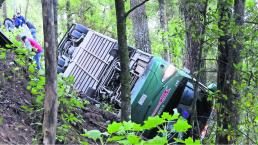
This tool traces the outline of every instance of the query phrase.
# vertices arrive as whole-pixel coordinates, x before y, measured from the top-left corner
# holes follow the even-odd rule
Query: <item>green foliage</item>
[[[108,131],[102,133],[98,130],[85,131],[85,133],[81,135],[83,136],[93,140],[95,143],[106,144],[110,143],[129,144],[137,144],[141,145],[150,144],[167,144],[168,142],[168,137],[170,134],[174,134],[180,132],[181,132],[185,133],[191,126],[181,117],[178,116],[180,115],[176,113],[173,115],[169,115],[171,114],[164,112],[161,117],[158,116],[150,117],[145,121],[143,125],[138,124],[130,121],[126,122],[114,122],[108,125],[107,130]],[[161,134],[158,133],[153,139],[146,140],[142,138],[142,135],[145,131],[150,130],[155,128],[158,128],[158,132],[163,133]],[[184,140],[174,138],[176,139],[174,140],[180,143],[193,144],[200,144],[200,140],[193,141],[191,138]],[[177,120],[173,125],[174,130],[172,131],[167,130],[166,128],[169,124],[171,125],[170,121],[174,121]]]
[[[181,117],[180,117],[176,123],[174,125],[174,130],[177,132],[186,132],[190,127],[191,129],[191,125],[188,124],[187,120],[186,120]]]
[[[1,126],[4,122],[4,118],[0,116],[0,124]]]
[[[200,141],[200,140],[193,141],[193,139],[189,137],[187,139],[183,140],[179,139],[175,139],[178,143],[182,143],[188,145],[192,145],[195,144],[193,145],[201,144]]]

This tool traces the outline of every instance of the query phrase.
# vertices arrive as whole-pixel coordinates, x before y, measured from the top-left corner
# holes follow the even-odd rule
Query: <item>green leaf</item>
[[[4,118],[0,116],[0,124],[1,126],[4,122]]]
[[[178,143],[185,143],[185,141],[181,139],[176,138],[172,138]]]
[[[126,145],[130,144],[128,140],[124,139],[126,140],[121,140],[117,141],[118,143]]]
[[[256,3],[255,4],[255,0],[248,0],[246,1],[246,5],[249,9],[250,8],[254,7]]]
[[[139,124],[133,123],[133,125],[132,130],[135,131],[143,131],[144,130],[142,126]]]
[[[42,103],[44,99],[44,95],[43,94],[36,97],[36,101],[39,105],[40,104]]]
[[[35,71],[35,69],[31,64],[28,69],[29,73],[34,73]]]
[[[189,136],[186,140],[185,138],[185,144],[188,145],[201,145],[200,140],[198,140],[192,141],[194,140],[190,137]]]
[[[130,144],[136,144],[140,142],[140,137],[133,134],[129,134],[127,137],[128,140]]]
[[[83,145],[89,145],[89,143],[85,141],[79,142]]]
[[[179,115],[178,113],[174,113],[173,116],[168,113],[169,112],[164,112],[162,115],[162,119],[169,121],[171,121],[177,119],[178,119]]]
[[[36,95],[39,94],[38,89],[34,87],[34,88],[31,89],[31,93],[32,95]]]
[[[110,138],[109,137],[107,141],[111,142],[114,141],[118,141],[126,138],[124,137],[126,136],[114,136]]]
[[[163,145],[168,143],[167,137],[163,136],[165,137],[155,136],[154,138],[145,142],[144,141],[144,145]]]
[[[162,119],[170,121],[168,120],[171,120],[172,116],[172,114],[171,116],[168,112],[164,112],[162,115]]]
[[[201,144],[200,140],[198,140],[192,141],[194,140],[190,137],[188,137],[188,138],[184,140],[176,138],[173,139],[178,143],[182,143],[188,145],[201,145]]]
[[[102,139],[101,138],[102,133],[98,130],[92,130],[88,131],[85,131],[87,132],[81,135],[92,139],[95,141],[98,139]]]
[[[128,122],[124,121],[123,124],[123,126],[122,127],[124,131],[142,131],[143,129],[140,124],[139,124],[129,121]]]
[[[107,129],[108,133],[112,134],[113,133],[120,131],[120,127],[122,126],[122,123],[113,122],[113,123],[108,125]]]
[[[258,116],[256,116],[255,121],[257,124],[258,122]]]
[[[191,125],[188,124],[187,120],[186,120],[181,117],[177,120],[177,121],[173,126],[175,131],[178,132],[186,132],[190,127],[191,129]]]
[[[6,55],[6,53],[5,52],[1,52],[0,57],[0,59],[5,59]]]
[[[30,112],[34,111],[33,110],[33,108],[28,107],[30,106],[22,105],[21,108],[22,109],[25,111]]]
[[[160,125],[165,122],[163,119],[158,116],[154,116],[156,117],[150,117],[145,121],[144,122],[143,128],[145,129],[149,129],[157,127],[159,125]]]

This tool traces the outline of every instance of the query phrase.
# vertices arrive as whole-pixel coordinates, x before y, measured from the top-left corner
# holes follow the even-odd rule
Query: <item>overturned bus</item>
[[[58,72],[63,74],[64,77],[73,76],[75,80],[74,87],[77,91],[83,93],[85,97],[96,102],[100,102],[104,100],[109,101],[119,108],[121,101],[121,84],[119,80],[120,64],[118,54],[118,45],[116,40],[83,26],[79,24],[74,24],[65,35],[61,41],[58,48]],[[195,97],[194,94],[194,87],[193,85],[195,82],[189,74],[182,70],[178,69],[173,65],[160,58],[131,47],[128,47],[130,60],[129,65],[131,78],[130,82],[131,88],[131,120],[137,123],[142,123],[150,116],[159,115],[165,112],[173,113],[173,109],[177,108],[178,112],[185,118],[189,119],[193,112],[192,108]],[[197,100],[196,104],[199,127],[198,131],[204,129],[212,110],[212,104],[207,100],[208,92],[208,88],[199,83],[197,93]]]

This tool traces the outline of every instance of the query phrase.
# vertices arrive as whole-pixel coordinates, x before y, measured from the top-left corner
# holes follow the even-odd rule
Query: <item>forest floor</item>
[[[20,77],[17,73],[13,73],[13,69],[16,67],[13,60],[13,55],[9,54],[5,62],[0,60],[0,144],[32,144],[35,138],[40,131],[35,128],[35,124],[42,122],[42,113],[33,112],[29,113],[22,109],[23,106],[30,106],[33,104],[34,98],[26,88],[27,80],[23,73],[21,73]],[[83,129],[91,130],[93,129],[97,129],[101,131],[104,131],[108,123],[117,120],[116,115],[106,111],[102,110],[97,107],[93,105],[89,105],[81,111],[84,121],[82,124],[81,128],[75,127],[81,134]]]

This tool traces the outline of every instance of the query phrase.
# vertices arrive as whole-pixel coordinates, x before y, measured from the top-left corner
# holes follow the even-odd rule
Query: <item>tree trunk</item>
[[[3,18],[6,19],[7,17],[7,8],[6,1],[3,1],[2,6],[3,14]]]
[[[199,75],[200,73],[200,79],[198,80],[205,84],[206,80],[206,74],[202,71],[201,73],[200,70],[205,67],[205,63],[203,58],[202,60],[202,49],[204,41],[204,37],[201,36],[204,35],[205,31],[206,24],[204,24],[204,20],[201,19],[201,17],[205,17],[206,15],[206,10],[207,6],[205,1],[199,0],[194,1],[190,0],[183,0],[181,5],[185,23],[186,35],[185,44],[186,50],[184,58],[184,67],[185,67],[190,70],[190,72],[196,77],[198,72]],[[197,66],[200,65],[200,67]]]
[[[27,19],[27,15],[29,4],[29,0],[27,0],[27,2],[25,12],[25,19]]]
[[[124,0],[115,0],[116,9],[117,27],[118,47],[119,48],[118,51],[120,58],[121,70],[120,74],[121,90],[121,119],[125,121],[127,121],[131,119],[129,117],[131,113],[131,106],[130,102],[131,98],[130,90],[131,88],[129,83],[130,79],[129,64],[129,55],[127,43],[126,28],[126,22],[125,13]]]
[[[163,58],[167,61],[170,62],[171,60],[171,56],[169,50],[169,46],[168,41],[167,34],[164,34],[168,32],[168,28],[167,23],[168,23],[167,21],[166,10],[165,6],[166,8],[165,0],[159,0],[159,10],[160,20],[160,24],[162,32],[162,41],[164,50],[163,54]]]
[[[241,60],[240,52],[243,48],[243,34],[242,29],[244,22],[245,3],[245,0],[235,0],[234,3],[234,13],[235,23],[239,30],[236,36],[235,37],[235,46],[236,46],[234,50],[235,54],[234,61],[235,64],[239,64],[240,63],[242,59]],[[240,75],[237,71],[234,76],[236,80],[239,81],[241,80]],[[240,71],[239,69],[238,71]]]
[[[71,26],[72,22],[71,15],[71,11],[70,0],[66,0],[66,7],[67,21],[67,29],[68,31]]]
[[[58,0],[53,0],[53,4],[54,14],[54,18],[55,32],[55,45],[58,46]]]
[[[131,17],[133,22],[133,32],[135,40],[135,45],[137,49],[140,49],[146,52],[151,53],[151,43],[149,37],[148,23],[147,18],[145,7],[145,4],[142,5],[136,9],[131,13]],[[144,0],[130,0],[131,8],[132,8],[136,6],[142,2]]]
[[[241,83],[240,70],[242,67],[241,63],[242,58],[240,53],[243,48],[243,44],[244,40],[243,36],[243,31],[245,8],[245,0],[235,0],[234,3],[234,14],[235,24],[238,30],[239,30],[235,37],[234,38],[234,43],[232,48],[233,58],[233,64],[238,65],[240,65],[241,67],[238,68],[238,69],[234,67],[234,77],[233,79],[237,81],[239,83]],[[238,132],[235,130],[238,130],[239,119],[239,115],[238,108],[233,105],[234,107],[232,108],[234,113],[234,115],[232,115],[232,126],[235,131],[234,132],[234,138],[238,138],[239,136]],[[234,96],[240,96],[238,92],[235,92]],[[240,98],[234,100],[234,102],[239,100]]]
[[[216,139],[216,144],[230,144],[234,143],[233,139],[235,130],[232,130],[232,128],[236,122],[235,117],[237,113],[235,107],[233,103],[234,97],[232,91],[232,85],[234,77],[234,67],[233,65],[234,53],[232,53],[234,50],[232,46],[232,39],[230,29],[230,23],[232,15],[231,8],[232,10],[232,3],[227,0],[218,0],[218,8],[219,18],[218,27],[224,33],[220,35],[218,41],[218,68],[217,83],[218,89],[221,93],[218,98],[218,102],[220,105],[218,109],[218,117],[217,121],[218,129]]]
[[[45,71],[46,79],[45,90],[46,94],[44,102],[44,110],[43,129],[43,133],[44,135],[43,140],[43,144],[55,144],[56,129],[57,121],[57,111],[58,107],[57,96],[57,72],[56,65],[57,67],[56,56],[55,35],[54,18],[53,1],[46,0],[42,0],[43,20],[44,37],[45,59]]]

